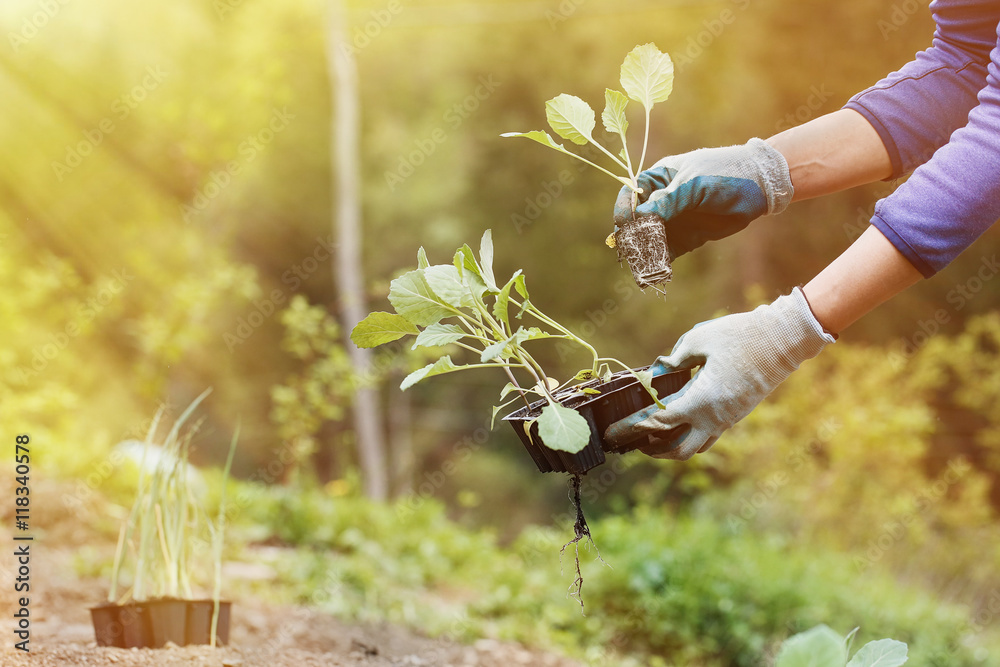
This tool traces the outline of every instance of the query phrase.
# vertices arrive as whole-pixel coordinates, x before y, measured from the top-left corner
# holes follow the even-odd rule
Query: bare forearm
[[[788,163],[794,190],[793,201],[805,200],[888,178],[892,172],[890,158],[878,134],[864,117],[851,109],[842,109],[770,137],[767,142],[784,156]]]
[[[803,289],[812,311],[826,331],[838,333],[867,313],[899,292],[919,281],[923,275],[874,227],[869,227],[850,247],[807,284]]]

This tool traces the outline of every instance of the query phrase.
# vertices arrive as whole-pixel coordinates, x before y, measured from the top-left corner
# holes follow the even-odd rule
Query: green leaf
[[[466,244],[464,244],[456,253],[454,263],[464,277],[466,271],[471,272],[478,277],[482,277],[482,271],[476,259],[473,250]]]
[[[468,365],[456,366],[451,360],[450,356],[444,356],[435,362],[413,372],[408,375],[401,383],[400,388],[404,391],[416,383],[428,377],[470,368]]]
[[[439,324],[432,324],[419,333],[411,349],[415,349],[422,346],[425,347],[444,346],[455,342],[461,339],[466,335],[465,331],[455,324]]]
[[[503,389],[500,394],[500,400],[502,400],[513,391],[518,391],[518,387],[514,384],[512,382],[508,382]]]
[[[481,357],[481,362],[486,362],[501,356],[507,346],[512,344],[516,346],[521,345],[524,341],[546,338],[551,338],[550,334],[536,327],[531,327],[527,329],[523,327],[519,327],[517,331],[505,339],[492,344],[483,350]],[[503,355],[506,358],[510,355]],[[559,386],[557,382],[555,386]]]
[[[520,327],[518,329],[511,338],[518,345],[526,341],[547,338],[552,338],[551,334],[544,331],[537,327],[531,327],[527,329]]]
[[[596,389],[587,387],[584,387],[579,390],[583,393],[587,395],[600,395],[602,392]]]
[[[647,111],[656,103],[666,101],[672,91],[674,67],[669,56],[659,51],[655,44],[649,43],[634,48],[626,57],[621,67],[620,83],[630,98],[642,104]]]
[[[849,654],[854,639],[856,635],[860,629],[860,626],[857,626],[849,632],[846,636],[844,640],[845,646]]]
[[[499,357],[503,354],[505,348],[511,341],[513,337],[510,337],[487,346],[483,351],[480,360],[483,364]]]
[[[350,338],[360,348],[372,348],[398,339],[404,336],[420,333],[416,326],[400,315],[386,312],[373,312],[366,317],[353,328]]]
[[[628,103],[628,97],[619,91],[611,89],[606,89],[605,95],[606,101],[606,105],[602,115],[602,120],[605,128],[608,132],[617,133],[624,136],[627,131],[629,125],[625,113],[625,109]]]
[[[560,144],[555,143],[551,136],[547,132],[537,130],[524,133],[514,132],[503,133],[500,136],[505,138],[510,137],[523,137],[531,139],[553,149],[581,160],[585,159],[567,150]],[[611,176],[616,180],[626,186],[633,187],[629,178],[615,175],[592,163],[589,164],[600,169]]]
[[[526,420],[522,423],[522,427],[530,443],[535,444],[532,437],[531,432],[531,427],[537,419],[531,420]]]
[[[424,269],[429,266],[429,262],[427,258],[425,249],[422,246],[418,248],[417,257],[418,269]]]
[[[465,307],[474,307],[473,296],[470,290],[463,282],[462,277],[456,267],[451,265],[433,265],[424,270],[424,276],[432,291],[443,301],[454,308]]]
[[[482,272],[470,247],[466,244],[456,252],[453,262],[461,277],[462,282],[468,289],[471,294],[475,299],[482,300],[483,295],[487,289],[486,285],[481,276]]]
[[[574,410],[557,404],[550,404],[543,409],[538,419],[539,434],[544,444],[551,449],[573,453],[579,452],[589,443],[591,432],[586,419]]]
[[[504,138],[513,137],[523,137],[528,138],[556,150],[569,155],[574,155],[562,146],[564,145],[555,143],[554,139],[546,132],[536,130],[524,133],[514,132],[503,133],[500,136]]]
[[[424,270],[418,269],[404,274],[390,283],[389,301],[393,306],[397,313],[418,326],[428,326],[455,314],[454,310],[445,303],[433,292],[424,276]]]
[[[523,275],[515,281],[514,288],[524,300],[518,313],[515,317],[520,320],[523,314],[531,304],[529,298],[528,293]]]
[[[585,369],[580,371],[574,376],[573,381],[579,382],[586,381],[593,379],[597,377],[592,369]]]
[[[826,625],[819,625],[805,632],[796,635],[790,638],[784,643],[779,652],[774,667],[843,667],[847,659],[847,651],[842,637]]]
[[[578,97],[564,93],[546,102],[546,117],[551,128],[561,137],[579,145],[584,145],[593,140],[592,133],[596,125],[595,113],[587,103]]]
[[[883,639],[870,642],[861,648],[847,664],[847,667],[898,667],[908,661],[908,649],[905,643],[890,639]]]
[[[520,282],[523,283],[524,279],[521,274],[521,270],[517,270],[509,281],[500,290],[496,298],[496,302],[493,309],[494,316],[509,327],[509,323],[508,306],[511,288],[514,288],[515,283],[520,277]]]
[[[530,299],[526,286],[525,279],[522,274],[516,281],[515,279],[514,287],[518,294],[525,299]],[[516,277],[520,272],[514,276]]]
[[[553,378],[547,376],[544,381],[540,380],[534,385],[533,391],[538,394],[544,396],[547,391],[553,391],[559,387],[559,382]]]
[[[482,302],[483,296],[486,292],[487,288],[482,278],[475,274],[467,271],[463,276],[463,283],[466,285],[472,296]]]
[[[480,250],[481,274],[486,286],[491,292],[495,293],[499,292],[499,288],[497,287],[492,266],[494,253],[492,239],[491,230],[487,229],[482,236]]]
[[[517,399],[515,399],[493,407],[493,412],[492,412],[490,428],[493,430],[495,423],[495,419],[499,411],[510,405]]]
[[[652,386],[653,376],[652,370],[647,369],[647,370],[636,372],[635,375],[638,380],[647,392],[651,395],[658,406],[662,408],[663,404],[659,401],[657,390]]]

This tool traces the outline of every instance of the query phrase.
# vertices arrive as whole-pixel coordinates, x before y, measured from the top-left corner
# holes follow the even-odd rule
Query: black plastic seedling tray
[[[541,472],[565,472],[581,474],[605,462],[605,453],[621,453],[633,450],[649,443],[648,438],[641,438],[623,447],[614,448],[604,441],[604,433],[611,424],[635,412],[653,404],[653,399],[629,371],[619,371],[608,381],[592,380],[559,393],[555,397],[563,405],[579,412],[588,422],[591,432],[590,443],[576,454],[554,450],[545,446],[540,437],[537,422],[530,423],[530,436],[525,431],[524,424],[534,419],[547,402],[539,400],[504,417],[514,430]],[[690,371],[683,370],[654,377],[652,384],[661,399],[680,390],[690,378]],[[599,395],[589,395],[579,390],[584,387],[601,391]],[[637,373],[649,367],[634,369]]]
[[[209,644],[212,617],[214,612],[214,601],[167,598],[160,598],[141,602],[134,602],[124,605],[104,604],[90,609],[97,645],[124,648],[160,648],[171,642],[179,646],[194,644]],[[231,601],[220,601],[217,628],[217,645],[228,645],[231,608]]]

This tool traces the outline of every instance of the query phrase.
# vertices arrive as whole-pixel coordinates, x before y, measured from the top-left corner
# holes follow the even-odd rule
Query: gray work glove
[[[637,195],[635,217],[656,215],[663,221],[671,257],[675,258],[712,240],[718,240],[743,229],[753,220],[765,214],[778,214],[786,208],[792,199],[793,189],[787,163],[783,155],[760,138],[752,138],[744,145],[703,149],[664,158],[639,175],[637,180],[643,194]],[[632,217],[632,189],[623,186],[616,202],[614,213],[616,226],[623,229]]]
[[[678,392],[664,399],[665,409],[653,405],[611,425],[604,436],[612,446],[624,445],[644,435],[650,435],[651,445],[639,449],[654,457],[685,460],[710,448],[722,433],[746,416],[780,383],[805,360],[815,357],[824,347],[836,339],[824,331],[812,312],[801,289],[795,288],[790,295],[782,296],[770,305],[762,305],[750,312],[729,315],[697,325],[679,340],[669,356],[659,358],[654,366],[654,374],[701,366],[699,372]]]

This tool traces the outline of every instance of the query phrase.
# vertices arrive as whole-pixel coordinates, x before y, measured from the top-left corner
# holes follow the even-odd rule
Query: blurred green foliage
[[[510,545],[501,548],[489,531],[463,529],[445,518],[443,505],[433,500],[414,505],[381,506],[354,496],[335,496],[318,489],[240,488],[254,500],[237,520],[236,535],[301,548],[252,556],[271,560],[283,586],[269,592],[351,618],[402,622],[459,642],[486,635],[538,645],[559,647],[594,664],[682,665],[716,667],[771,665],[780,642],[823,621],[844,633],[860,625],[859,644],[888,635],[910,644],[911,662],[915,667],[985,665],[987,652],[1000,650],[996,633],[971,624],[962,607],[943,603],[919,587],[895,582],[883,569],[856,573],[849,557],[805,542],[752,531],[734,531],[709,518],[679,517],[661,509],[647,508],[590,523],[595,541],[610,569],[597,562],[592,551],[582,552],[586,614],[566,595],[572,564],[560,563],[560,548],[572,535],[570,520],[556,527],[529,529]]]

